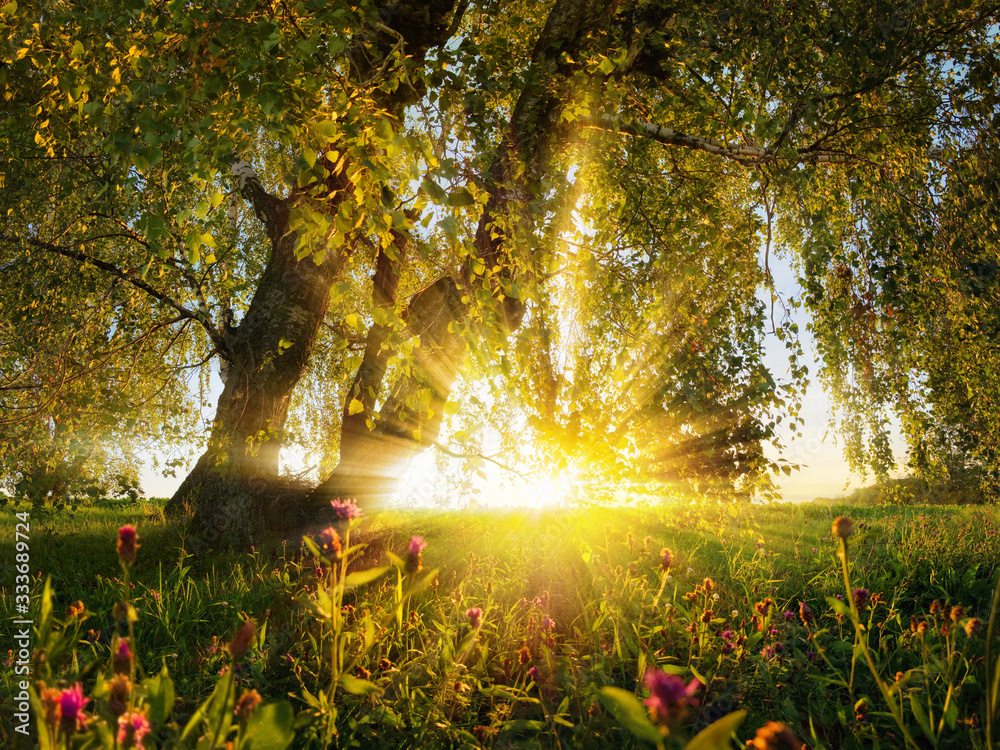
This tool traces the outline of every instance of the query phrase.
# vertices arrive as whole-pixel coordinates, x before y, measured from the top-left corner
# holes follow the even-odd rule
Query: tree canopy
[[[130,1],[81,5],[13,1],[2,6],[0,147],[7,158],[0,200],[1,439],[49,442],[49,464],[59,464],[60,424],[118,446],[137,438],[173,442],[197,428],[185,376],[218,365],[226,383],[203,454],[171,504],[192,509],[205,542],[250,535],[277,475],[280,446],[298,444],[322,462],[323,480],[312,498],[351,495],[373,503],[395,487],[415,454],[433,445],[451,454],[472,455],[489,426],[539,463],[706,493],[768,494],[776,464],[763,455],[782,418],[796,423],[806,376],[790,304],[807,306],[854,465],[885,473],[891,462],[886,431],[891,414],[901,417],[915,469],[938,472],[956,459],[995,472],[998,440],[996,199],[997,31],[995,7],[981,3],[537,2],[252,0],[215,3]],[[794,260],[806,291],[801,301],[776,299],[768,261],[778,252]],[[769,373],[762,356],[769,334],[788,346],[789,372]],[[31,467],[4,459],[8,478]]]

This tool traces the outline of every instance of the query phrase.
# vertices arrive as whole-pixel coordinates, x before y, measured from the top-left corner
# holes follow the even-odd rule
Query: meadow
[[[265,540],[247,551],[196,560],[186,550],[185,522],[166,521],[158,503],[86,507],[31,522],[32,722],[41,747],[344,748],[649,748],[984,748],[997,746],[997,605],[1000,571],[1000,513],[995,506],[852,507],[822,504],[715,507],[685,505],[450,513],[391,511],[366,519],[345,519],[337,529],[303,539]],[[18,689],[14,635],[15,515],[9,507],[0,516],[4,627],[0,745],[11,748],[29,746],[14,729]]]

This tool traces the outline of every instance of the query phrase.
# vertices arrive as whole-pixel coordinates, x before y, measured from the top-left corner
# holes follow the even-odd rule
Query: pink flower
[[[127,565],[132,563],[135,559],[137,550],[140,546],[137,542],[138,538],[136,526],[131,525],[125,525],[118,530],[118,538],[117,549],[119,557],[122,563]]]
[[[481,608],[477,607],[472,607],[466,611],[465,615],[469,619],[471,627],[478,631],[482,624],[482,617],[483,613]]]
[[[415,535],[411,537],[409,549],[409,555],[419,555],[427,545],[422,536]]]
[[[696,701],[691,696],[702,685],[696,678],[686,685],[679,676],[650,668],[646,673],[645,682],[650,692],[650,696],[644,702],[648,707],[652,718],[661,724],[675,725],[682,721],[689,705],[696,705]]]
[[[423,540],[422,536],[413,535],[411,538],[405,569],[407,574],[414,575],[422,570],[422,566],[421,551],[428,545]]]
[[[112,659],[113,667],[113,671],[117,674],[122,674],[129,675],[131,671],[132,661],[133,655],[129,647],[127,639],[121,639],[117,650]]]
[[[150,724],[145,714],[135,711],[125,713],[118,718],[119,727],[117,742],[125,748],[142,747],[144,736],[150,732]]]
[[[330,502],[335,516],[339,521],[347,521],[358,518],[362,515],[362,511],[357,505],[355,500],[351,499],[335,499]]]
[[[60,713],[60,728],[67,733],[82,731],[86,729],[89,719],[83,714],[83,708],[90,700],[83,695],[83,689],[81,683],[76,683],[75,685],[60,692],[58,701]]]
[[[236,661],[240,660],[246,653],[249,649],[256,633],[256,625],[253,619],[248,619],[241,627],[232,641],[227,645],[227,649]]]

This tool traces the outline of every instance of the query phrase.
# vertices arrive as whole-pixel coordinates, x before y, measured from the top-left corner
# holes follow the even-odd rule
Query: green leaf
[[[471,193],[465,187],[460,187],[453,191],[448,198],[448,203],[453,207],[464,207],[472,205],[475,203],[475,199]]]
[[[837,614],[841,614],[850,617],[851,613],[850,607],[844,602],[834,597],[829,596],[825,597],[828,604]]]
[[[379,578],[389,570],[391,566],[382,566],[352,573],[347,576],[344,581],[344,585],[345,589],[354,588],[366,584]]]
[[[245,750],[285,750],[294,740],[293,724],[295,716],[291,705],[285,700],[258,706],[251,715],[242,733],[243,740],[241,747]]]
[[[147,699],[150,707],[149,718],[152,723],[161,723],[168,717],[172,710],[175,698],[174,685],[165,665],[160,674],[154,677],[146,679],[142,684],[146,691]]]
[[[925,710],[918,695],[910,694],[910,703],[914,716],[925,735],[932,743],[936,743],[936,739],[933,732]]]
[[[622,725],[636,736],[647,741],[658,744],[663,740],[662,734],[649,718],[645,707],[633,693],[616,687],[605,687],[600,690],[601,699]]]
[[[370,681],[364,680],[347,673],[342,673],[338,679],[338,683],[348,692],[357,695],[366,695],[372,693],[382,693],[382,689]]]
[[[421,184],[421,189],[436,203],[444,203],[448,200],[448,195],[436,182],[426,177]]]
[[[719,719],[701,731],[685,745],[685,750],[729,750],[731,746],[730,738],[733,733],[742,723],[746,716],[746,710],[738,710]]]

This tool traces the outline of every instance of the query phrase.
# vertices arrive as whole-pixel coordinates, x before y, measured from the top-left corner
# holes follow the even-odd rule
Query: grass
[[[81,681],[92,717],[87,732],[50,731],[43,743],[114,747],[115,716],[110,699],[111,656],[130,629],[113,614],[123,599],[135,606],[129,711],[143,707],[153,724],[145,747],[163,746],[303,747],[680,747],[697,734],[702,747],[737,748],[770,721],[780,721],[811,748],[986,748],[988,729],[997,743],[995,704],[996,644],[988,653],[987,634],[1000,568],[1000,514],[995,506],[846,507],[818,504],[701,508],[687,506],[479,513],[385,512],[352,531],[346,565],[326,562],[300,540],[198,561],[185,552],[185,525],[164,520],[157,504],[94,508],[32,521],[30,545],[35,678],[63,688]],[[702,685],[653,722],[646,710],[645,674],[654,668]],[[14,514],[0,514],[0,565],[6,624],[13,619]],[[3,746],[14,747],[15,674],[6,668],[0,685]],[[123,571],[114,552],[117,528],[127,522],[138,526],[141,545],[135,564]],[[852,517],[857,531],[848,541],[848,587],[830,522],[842,514]],[[258,625],[246,656],[235,660],[225,647],[249,618]],[[251,688],[264,702],[244,718],[233,716],[234,703]],[[426,540],[419,572],[407,552],[413,534]],[[43,620],[44,584],[51,577],[52,615]],[[867,588],[872,603],[854,607],[852,589]],[[66,612],[77,598],[87,607],[83,617]],[[664,546],[674,552],[669,572],[661,566]],[[813,622],[801,621],[800,602],[816,613]],[[952,606],[965,607],[951,622]]]

